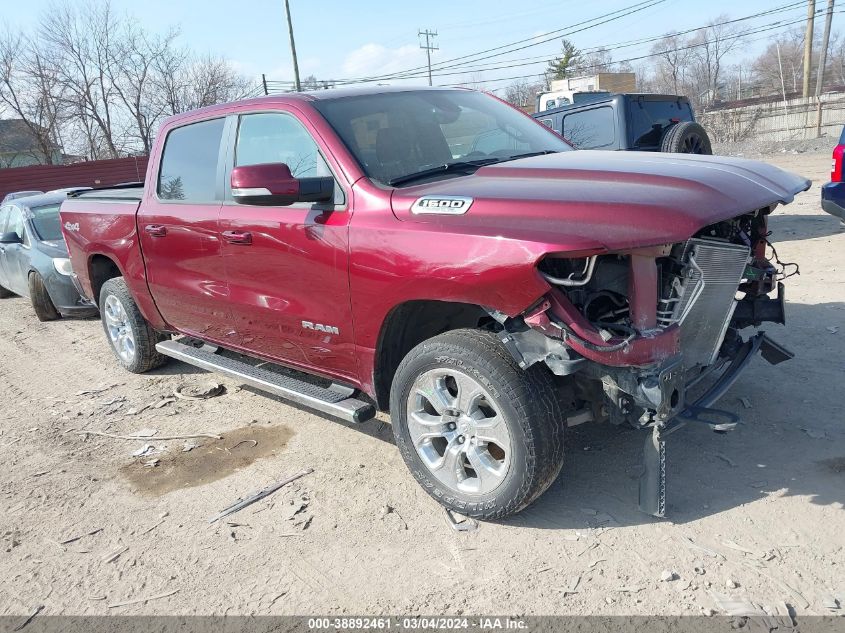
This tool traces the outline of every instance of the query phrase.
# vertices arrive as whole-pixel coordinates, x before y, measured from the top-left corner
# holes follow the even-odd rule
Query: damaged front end
[[[730,430],[740,421],[734,413],[712,408],[758,352],[773,365],[793,356],[761,332],[739,333],[767,322],[784,323],[784,278],[798,272],[780,261],[767,239],[767,217],[773,208],[767,207],[706,227],[684,242],[615,253],[588,254],[580,257],[546,256],[537,267],[550,286],[548,294],[516,319],[491,311],[502,327],[502,342],[524,369],[541,361],[558,377],[572,412],[566,421],[569,426],[595,420],[652,429],[644,448],[644,473],[640,482],[640,508],[656,517],[665,515],[665,436],[689,422],[703,422],[719,433]]]

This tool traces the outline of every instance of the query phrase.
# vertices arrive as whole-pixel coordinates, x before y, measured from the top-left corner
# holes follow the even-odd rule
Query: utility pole
[[[817,79],[815,95],[819,97],[822,93],[828,50],[833,11],[834,7],[834,0],[828,0],[822,44],[817,71]]]
[[[777,53],[782,89],[783,99],[784,119],[788,134],[791,138],[791,132],[789,128],[789,124],[787,102],[786,98],[785,85],[779,41],[776,40]]]
[[[431,55],[431,50],[440,50],[435,46],[433,44],[433,38],[437,36],[437,32],[427,29],[424,31],[419,31],[417,36],[425,36],[425,46],[420,42],[420,48],[426,50],[428,67],[428,80],[429,86],[432,86]]]
[[[295,88],[298,93],[301,89],[301,86],[298,65],[294,36],[289,3],[289,0],[285,0],[285,7],[289,30],[290,45],[291,49],[294,69],[295,81]]]
[[[812,54],[815,8],[815,0],[808,0],[808,8],[804,47],[803,70],[803,80],[802,95],[805,99],[810,96],[810,81]]]

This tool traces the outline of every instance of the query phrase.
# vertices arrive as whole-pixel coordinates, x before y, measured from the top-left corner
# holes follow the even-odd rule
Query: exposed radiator
[[[705,239],[691,239],[685,244],[683,258],[686,276],[680,298],[675,304],[672,317],[673,321],[680,323],[681,333],[681,348],[686,368],[710,365],[715,361],[736,305],[735,296],[750,255],[750,249],[746,246]]]

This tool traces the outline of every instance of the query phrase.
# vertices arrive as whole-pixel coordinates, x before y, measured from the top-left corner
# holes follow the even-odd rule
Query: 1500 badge
[[[456,196],[423,196],[415,201],[411,208],[412,214],[433,214],[458,215],[466,213],[469,209],[473,201],[472,197]]]

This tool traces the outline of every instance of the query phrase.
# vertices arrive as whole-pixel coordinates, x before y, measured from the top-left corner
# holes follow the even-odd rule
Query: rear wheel
[[[155,347],[156,343],[165,340],[166,336],[155,331],[144,318],[133,299],[122,277],[108,279],[102,286],[99,305],[103,327],[113,352],[122,366],[129,371],[135,373],[142,373],[163,365],[168,361],[167,357],[159,353]]]
[[[672,126],[666,133],[661,144],[661,152],[676,153],[686,153],[706,155],[711,155],[712,151],[711,142],[704,128],[699,124],[695,122],[683,122]]]
[[[39,273],[35,272],[30,272],[28,279],[28,284],[30,299],[36,315],[39,320],[43,322],[56,320],[61,317],[54,305],[44,284],[43,279]]]
[[[406,464],[423,488],[445,507],[465,515],[485,519],[501,518],[520,511],[542,494],[558,476],[563,462],[563,417],[550,376],[544,367],[520,368],[493,333],[476,330],[454,330],[421,343],[408,354],[398,368],[391,391],[391,410],[395,439]]]

